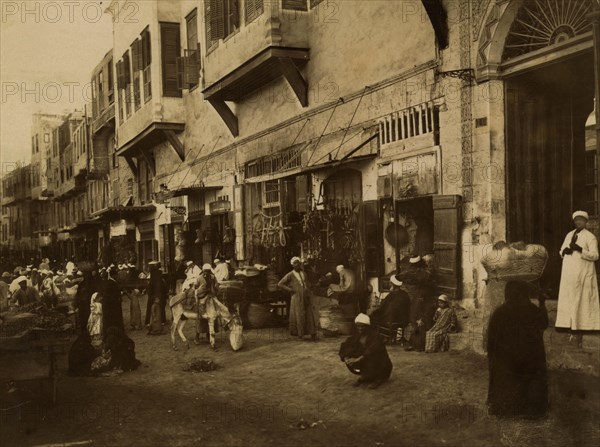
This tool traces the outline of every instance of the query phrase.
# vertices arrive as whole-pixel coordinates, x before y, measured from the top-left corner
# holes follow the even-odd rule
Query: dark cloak
[[[488,401],[490,414],[505,416],[541,416],[546,413],[548,406],[547,373],[543,333],[548,325],[547,311],[544,306],[538,307],[529,301],[528,284],[521,282],[508,282],[505,291],[505,302],[494,311],[489,322],[487,347],[489,367],[489,378]]]
[[[168,296],[168,287],[163,277],[161,269],[155,267],[151,267],[149,285],[147,290],[148,294],[147,306],[145,318],[145,325],[150,324],[151,313],[151,309],[155,299],[159,297],[160,315],[161,323],[166,323],[166,318],[165,309]]]
[[[99,291],[102,297],[103,325],[105,331],[112,327],[117,327],[123,331],[124,329],[121,299],[121,291],[116,281],[110,278],[100,280]]]
[[[410,313],[411,303],[409,295],[403,290],[392,290],[383,301],[380,307],[375,310],[371,315],[371,321],[373,325],[388,327],[390,330],[398,328],[404,328],[410,322]]]
[[[387,380],[390,376],[392,369],[392,364],[387,352],[384,342],[374,328],[369,327],[366,331],[366,341],[364,347],[359,341],[360,336],[357,332],[341,344],[339,354],[342,361],[347,358],[352,358],[365,357],[359,362],[347,366],[350,371],[354,374],[360,375],[361,379],[366,382],[379,381]]]

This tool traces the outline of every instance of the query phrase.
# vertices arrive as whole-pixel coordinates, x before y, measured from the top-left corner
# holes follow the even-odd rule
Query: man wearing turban
[[[567,234],[560,250],[560,254],[563,260],[555,327],[570,329],[572,334],[576,337],[578,346],[582,348],[582,331],[600,330],[600,308],[598,286],[594,262],[599,258],[597,238],[585,228],[589,217],[586,211],[576,211],[573,215],[574,229]]]

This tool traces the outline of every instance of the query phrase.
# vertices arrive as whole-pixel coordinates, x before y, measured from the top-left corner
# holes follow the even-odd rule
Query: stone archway
[[[590,26],[582,26],[585,16],[595,7],[589,0],[490,0],[480,28],[477,47],[476,78],[480,82],[501,78],[506,72],[506,54],[507,38],[514,38],[518,31],[529,35],[529,50],[541,60],[544,56],[544,62],[549,63],[571,52],[575,53],[593,45]],[[526,22],[527,15],[522,14],[528,10],[532,10],[532,23],[525,23],[520,31],[514,29],[516,22]],[[547,41],[543,40],[547,34]],[[533,16],[539,14],[537,18]]]
[[[587,190],[594,182],[587,182],[588,160],[585,150],[585,121],[592,109],[594,93],[593,38],[587,16],[592,10],[592,2],[580,0],[492,0],[482,23],[478,44],[476,72],[477,81],[495,83],[504,94],[503,101],[489,105],[490,135],[503,135],[496,147],[502,154],[496,158],[504,168],[505,178],[504,188],[492,188],[492,203],[504,203],[503,217],[505,236],[511,241],[524,240],[529,243],[540,243],[548,249],[550,256],[544,285],[555,290],[560,272],[558,248],[570,226],[570,215],[573,209],[585,208]],[[570,82],[577,77],[578,83]]]

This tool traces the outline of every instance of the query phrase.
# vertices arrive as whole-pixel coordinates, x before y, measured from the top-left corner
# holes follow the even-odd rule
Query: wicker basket
[[[532,244],[528,244],[523,250],[515,248],[511,246],[504,246],[500,248],[494,248],[485,254],[481,262],[488,274],[488,279],[495,279],[507,281],[512,280],[533,281],[539,279],[543,273],[547,262],[548,256],[547,250],[542,245]]]

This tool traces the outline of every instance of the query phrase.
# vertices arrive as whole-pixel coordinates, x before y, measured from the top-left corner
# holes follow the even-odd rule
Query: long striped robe
[[[434,316],[434,325],[427,331],[426,335],[425,352],[443,352],[449,350],[449,340],[448,333],[452,331],[456,328],[457,322],[456,314],[452,308],[449,307],[445,308],[438,308]]]

